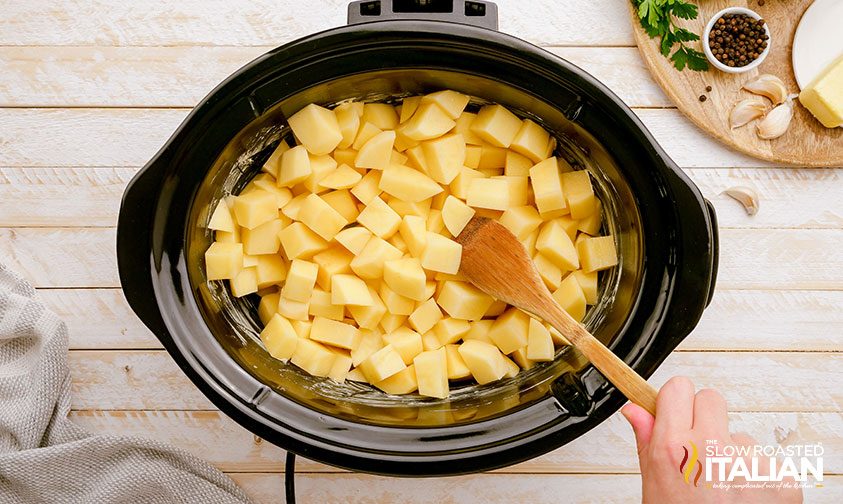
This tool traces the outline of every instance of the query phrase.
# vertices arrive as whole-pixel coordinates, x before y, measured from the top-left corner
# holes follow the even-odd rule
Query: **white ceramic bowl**
[[[767,42],[767,46],[757,59],[749,64],[742,67],[731,67],[724,64],[717,59],[711,51],[709,44],[709,34],[716,21],[724,15],[729,14],[745,14],[757,20],[762,18],[759,14],[749,9],[741,7],[730,7],[717,12],[708,22],[702,34],[702,43],[704,52],[709,62],[716,68],[724,72],[737,74],[746,72],[756,68],[761,64],[770,52],[772,45],[772,37],[767,23],[764,24],[764,30],[768,37]]]

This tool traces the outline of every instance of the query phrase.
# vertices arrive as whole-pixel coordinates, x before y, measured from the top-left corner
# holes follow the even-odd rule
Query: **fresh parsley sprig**
[[[689,19],[696,19],[698,15],[698,6],[683,0],[631,0],[637,8],[638,16],[643,27],[651,38],[660,37],[660,50],[662,54],[673,62],[674,67],[680,71],[687,67],[695,71],[706,71],[709,67],[705,55],[699,51],[687,46],[685,43],[700,40],[698,35],[684,28],[679,27],[674,23],[674,18]],[[678,44],[678,48],[672,52],[673,47]]]

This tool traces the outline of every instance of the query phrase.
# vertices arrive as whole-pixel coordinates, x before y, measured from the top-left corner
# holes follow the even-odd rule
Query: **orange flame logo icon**
[[[694,486],[697,486],[702,473],[702,465],[699,461],[698,456],[698,449],[694,442],[689,441],[689,442],[691,448],[690,453],[687,447],[683,446],[684,454],[683,458],[679,466],[680,473],[687,484],[690,484],[691,475],[696,464],[697,469],[693,481]]]

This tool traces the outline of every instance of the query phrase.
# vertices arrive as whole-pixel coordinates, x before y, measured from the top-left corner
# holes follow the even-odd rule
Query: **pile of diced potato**
[[[537,122],[521,119],[501,105],[483,105],[476,114],[465,110],[471,98],[451,90],[405,98],[401,104],[346,102],[331,110],[311,103],[288,119],[298,146],[281,141],[257,175],[238,195],[225,198],[213,210],[208,227],[215,231],[215,241],[204,254],[207,280],[228,280],[233,296],[260,295],[259,315],[265,326],[260,336],[269,354],[316,376],[369,383],[390,394],[417,394],[439,398],[448,397],[450,382],[490,383],[554,358],[556,347],[567,343],[563,336],[542,322],[479,291],[460,276],[461,245],[453,239],[475,214],[497,219],[522,241],[556,300],[578,321],[598,299],[598,272],[618,264],[612,236],[600,236],[602,210],[587,171],[574,171],[565,160],[552,156],[557,142]]]

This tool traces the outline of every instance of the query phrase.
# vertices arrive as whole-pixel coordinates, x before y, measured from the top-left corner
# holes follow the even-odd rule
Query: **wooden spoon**
[[[537,270],[524,247],[508,229],[491,219],[474,216],[456,239],[463,247],[459,272],[479,289],[496,298],[535,315],[551,324],[588,358],[595,367],[630,400],[655,415],[657,391],[623,361],[613,353],[559,306],[541,279]]]

